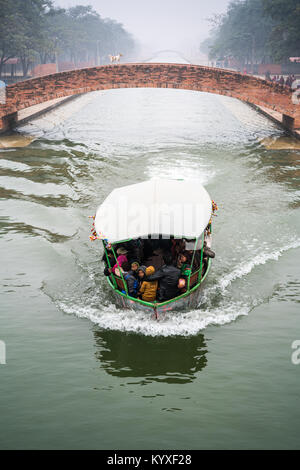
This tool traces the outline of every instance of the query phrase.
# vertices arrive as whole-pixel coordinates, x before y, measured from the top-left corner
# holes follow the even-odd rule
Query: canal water
[[[0,148],[1,234],[1,295],[0,340],[6,344],[6,365],[0,363],[0,448],[73,448],[142,449],[299,448],[300,412],[300,365],[291,343],[300,339],[300,292],[299,269],[300,238],[299,169],[300,149],[272,123],[241,102],[230,98],[190,91],[158,89],[122,89],[87,94],[22,127],[20,139],[34,137],[29,146]],[[169,314],[158,322],[141,313],[126,312],[117,308],[102,273],[100,242],[90,242],[90,217],[112,188],[157,177],[199,178],[219,207],[218,216],[214,218],[213,248],[216,254],[201,304],[193,311]]]

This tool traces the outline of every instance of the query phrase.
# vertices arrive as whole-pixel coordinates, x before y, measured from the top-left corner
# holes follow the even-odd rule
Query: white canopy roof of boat
[[[171,234],[176,238],[194,239],[200,236],[210,220],[212,209],[212,203],[209,195],[198,179],[179,180],[161,179],[151,179],[151,180],[115,189],[107,197],[97,210],[95,221],[95,228],[98,236],[104,238],[113,243],[119,241],[146,237],[150,235],[161,235],[167,239]]]

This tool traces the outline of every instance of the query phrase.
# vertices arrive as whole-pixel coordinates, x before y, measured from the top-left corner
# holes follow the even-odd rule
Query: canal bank
[[[300,129],[290,130],[292,129],[288,128],[283,124],[282,119],[282,114],[273,110],[271,110],[268,108],[252,104],[253,103],[247,103],[248,105],[278,125],[282,128],[290,135],[294,137],[299,140],[300,140]]]
[[[50,111],[55,109],[79,97],[81,95],[71,95],[71,96],[59,98],[42,103],[35,105],[25,109],[18,112],[17,127],[45,114]]]
[[[83,95],[73,95],[68,97],[60,98],[26,108],[18,113],[18,119],[17,126],[0,134],[0,149],[9,149],[26,147],[45,133],[45,125],[46,125],[48,133],[50,128],[54,128],[70,117],[75,116],[81,110]],[[90,99],[87,93],[85,95],[84,102],[87,103]]]
[[[73,95],[65,97],[58,98],[29,107],[17,112],[17,121],[14,129],[8,130],[0,130],[0,136],[5,136],[11,134],[13,130],[33,120],[42,116],[50,111],[54,110],[78,98],[81,94]]]

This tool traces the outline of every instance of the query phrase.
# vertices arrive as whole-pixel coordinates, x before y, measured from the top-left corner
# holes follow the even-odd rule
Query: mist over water
[[[39,446],[46,445],[32,401],[30,380],[35,384],[40,408],[43,394],[48,397],[50,410],[54,409],[72,422],[77,419],[80,424],[89,406],[85,394],[94,390],[91,400],[95,411],[95,422],[90,418],[91,432],[79,438],[79,428],[60,441],[71,446],[79,442],[86,448],[93,445],[106,447],[112,441],[119,447],[131,445],[130,436],[138,437],[140,428],[129,425],[130,433],[118,428],[118,418],[113,413],[109,397],[120,403],[120,414],[141,417],[144,402],[155,410],[155,419],[164,427],[164,412],[179,413],[182,409],[191,427],[185,437],[180,427],[177,432],[167,429],[161,447],[176,446],[229,445],[230,439],[245,448],[249,442],[259,447],[259,436],[263,435],[266,442],[278,443],[281,438],[275,427],[269,436],[258,418],[258,435],[247,428],[246,436],[238,436],[232,428],[227,437],[217,430],[226,424],[214,420],[208,409],[222,417],[221,401],[228,405],[227,414],[234,408],[233,397],[246,421],[273,394],[273,408],[268,408],[264,419],[271,425],[279,416],[285,430],[290,423],[290,440],[284,443],[287,448],[298,423],[298,411],[291,423],[292,407],[297,397],[292,394],[288,398],[291,408],[285,409],[278,406],[288,390],[281,390],[278,379],[271,377],[276,386],[271,392],[265,383],[260,390],[260,405],[242,403],[240,387],[252,395],[251,363],[260,361],[258,354],[275,344],[273,354],[285,380],[294,391],[297,384],[296,371],[283,366],[282,361],[289,363],[290,345],[298,331],[296,309],[299,304],[299,249],[300,245],[299,182],[299,150],[280,150],[263,145],[266,138],[276,142],[284,133],[273,124],[239,101],[225,97],[190,91],[158,89],[124,89],[90,93],[22,127],[19,131],[36,138],[28,147],[0,149],[2,276],[3,313],[0,339],[7,339],[11,369],[5,368],[8,392],[11,382],[23,380],[25,389],[16,386],[12,396],[6,395],[7,409],[21,397],[20,422],[25,422],[29,412],[33,413],[35,423],[22,444],[27,447],[33,442]],[[213,248],[216,253],[201,302],[196,310],[167,314],[157,322],[145,314],[116,308],[103,272],[101,243],[89,241],[91,223],[89,218],[113,188],[153,178],[199,178],[219,207],[218,216],[213,219]],[[235,394],[221,381],[222,373],[235,376],[234,367],[240,370]],[[10,448],[13,434],[20,444],[21,438],[5,411],[2,416],[11,424],[4,444]],[[201,432],[202,440],[200,444],[195,420],[201,412],[212,434]],[[68,411],[48,395],[53,388],[52,382],[58,384],[57,397],[68,397]],[[145,431],[144,437],[137,441],[139,446],[158,446],[155,436]],[[259,369],[266,376],[272,373],[267,354]],[[75,385],[85,397],[82,402],[70,392]],[[60,445],[58,437],[50,430],[50,446]],[[28,383],[20,370],[29,367]],[[98,432],[109,423],[106,438]],[[203,382],[202,368],[208,373],[208,382]],[[176,384],[186,388],[170,389],[171,384]],[[61,432],[70,425],[59,423]],[[40,411],[50,424],[53,419]],[[131,390],[135,403],[126,394]],[[104,410],[105,405],[111,412],[110,418]],[[230,415],[229,422],[235,423],[235,417]],[[206,412],[198,403],[206,403]],[[102,396],[102,405],[95,396]],[[243,356],[239,363],[237,351]],[[76,405],[75,418],[71,417]]]

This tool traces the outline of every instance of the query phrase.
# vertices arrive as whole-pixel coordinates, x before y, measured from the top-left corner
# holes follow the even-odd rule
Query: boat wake
[[[300,239],[295,239],[283,248],[258,255],[248,261],[243,262],[222,278],[218,273],[219,280],[212,280],[204,289],[204,295],[198,309],[189,311],[166,313],[157,320],[147,313],[130,310],[123,310],[110,303],[101,299],[101,289],[98,293],[93,274],[89,278],[94,284],[94,288],[88,290],[86,295],[80,295],[80,299],[56,301],[57,306],[65,313],[88,319],[104,329],[135,333],[151,336],[194,336],[210,325],[223,325],[231,322],[242,316],[248,315],[252,309],[267,300],[263,297],[259,298],[254,285],[255,295],[243,295],[236,299],[230,289],[233,283],[245,278],[259,266],[264,265],[270,261],[276,261],[288,250],[300,247]]]
[[[282,254],[287,251],[294,248],[298,248],[300,245],[300,240],[294,240],[282,248],[277,250],[265,253],[261,253],[248,261],[242,263],[230,273],[226,275],[219,281],[218,285],[222,290],[226,290],[227,287],[235,280],[244,276],[251,273],[251,272],[256,266],[263,265],[272,260],[277,261]]]
[[[99,309],[94,307],[73,304],[72,306],[62,302],[58,302],[58,306],[64,313],[77,315],[79,317],[88,319],[99,326],[104,329],[143,334],[147,336],[192,336],[197,334],[209,325],[223,325],[232,321],[242,315],[247,315],[252,307],[242,304],[230,305],[218,308],[214,310],[197,310],[185,312],[174,312],[171,314],[166,313],[157,320],[151,316],[140,312],[119,309],[113,305]]]

